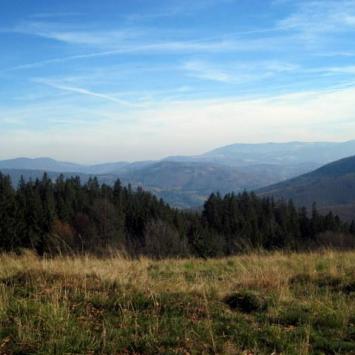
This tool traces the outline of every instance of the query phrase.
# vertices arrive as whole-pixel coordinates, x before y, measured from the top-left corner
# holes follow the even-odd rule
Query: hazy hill
[[[149,165],[133,171],[129,171],[120,175],[124,182],[133,184],[135,186],[142,186],[146,189],[152,191],[173,205],[180,207],[192,207],[201,205],[211,192],[218,191],[224,193],[234,191],[250,190],[262,186],[273,180],[273,176],[256,171],[249,172],[247,169],[238,169],[218,164],[193,162],[177,162],[164,161]]]
[[[182,162],[162,161],[133,170],[127,170],[119,175],[123,182],[130,183],[134,186],[142,186],[146,189],[154,192],[172,205],[186,208],[200,206],[210,193],[218,191],[222,194],[234,191],[237,193],[246,190],[253,190],[287,179],[291,173],[289,168],[268,164],[240,167],[233,167],[216,163],[202,162]],[[292,176],[297,175],[294,170]]]
[[[71,172],[79,172],[83,170],[85,166],[78,164],[67,162],[56,161],[56,160],[49,158],[37,158],[33,159],[27,158],[17,158],[13,159],[4,160],[0,161],[0,169],[7,169],[30,170],[41,170],[50,171]]]
[[[129,183],[134,187],[140,186],[147,190],[151,191],[174,206],[184,208],[201,206],[210,193],[218,191],[222,193],[232,192],[230,191],[240,192],[244,190],[253,190],[279,181],[284,179],[283,171],[268,165],[263,165],[251,167],[230,167],[223,165],[212,163],[184,162],[175,162],[163,161],[152,164],[146,164],[140,163],[124,166],[117,173],[103,174],[88,174],[77,172],[64,172],[64,177],[75,176],[79,176],[82,182],[86,182],[90,177],[97,176],[99,181],[104,183],[111,184],[119,177],[125,185]],[[41,178],[45,170],[15,169],[0,169],[3,173],[11,176],[14,184],[17,185],[21,176],[24,176],[25,180]],[[61,172],[48,171],[49,178],[54,179],[59,176]]]
[[[348,219],[353,219],[355,216],[355,156],[347,158],[343,159],[324,166],[312,172],[290,180],[268,187],[264,188],[259,191],[261,195],[272,195],[277,198],[293,199],[297,205],[311,207],[315,201],[319,209],[325,211],[331,210],[337,213],[342,217]]]
[[[206,192],[211,190],[215,191],[219,189],[222,192],[232,191],[234,189],[247,188],[251,188],[262,185],[271,178],[264,176],[260,176],[259,171],[248,173],[248,169],[241,169],[233,168],[219,164],[191,162],[186,163],[165,161],[166,162],[159,162],[137,170],[123,174],[124,178],[134,183],[146,186],[155,186],[164,189],[189,190],[196,190]]]
[[[351,141],[338,143],[332,142],[299,142],[277,143],[247,144],[234,144],[218,148],[201,155],[193,156],[175,156],[166,158],[167,160],[178,161],[203,161],[216,162],[232,166],[243,166],[263,164],[276,164],[284,166],[304,166],[305,169],[314,166],[318,167],[330,162],[353,155],[355,154],[355,140]]]
[[[118,173],[135,170],[153,163],[152,161],[132,162],[134,163],[126,162],[118,162],[106,163],[91,165],[86,165],[59,161],[49,158],[17,158],[0,161],[0,169],[34,170],[38,170],[50,172],[75,173],[90,174],[103,174]]]
[[[11,173],[16,183],[21,174],[27,177],[40,177],[44,171],[49,172],[51,177],[55,177],[64,172],[67,176],[80,175],[84,182],[91,176],[97,176],[101,182],[112,183],[118,176],[125,183],[130,183],[134,186],[142,186],[146,189],[152,191],[173,205],[181,207],[192,207],[200,205],[211,192],[219,191],[223,193],[227,192],[259,189],[309,172],[329,162],[348,156],[355,155],[355,141],[340,143],[331,143],[327,142],[313,143],[294,142],[286,143],[244,144],[235,144],[219,148],[198,156],[191,156],[169,157],[160,161],[122,162],[105,163],[93,165],[85,165],[58,161],[48,158],[20,158],[0,161],[0,170],[15,170]],[[308,199],[314,199],[312,194]]]
[[[355,155],[355,140],[341,143],[323,142],[310,143],[304,142],[274,143],[254,144],[234,144],[218,148],[201,155],[191,156],[171,156],[161,160],[163,161],[184,162],[204,162],[221,164],[231,166],[277,165],[284,169],[290,170],[290,174],[296,173],[303,170],[308,171],[315,167],[319,167],[327,163],[350,156]],[[63,162],[48,158],[17,158],[0,161],[0,169],[25,169],[68,172],[77,172],[93,174],[100,174],[124,172],[141,168],[157,162],[158,161],[144,161],[131,163],[123,161],[90,165],[77,164],[68,162]]]

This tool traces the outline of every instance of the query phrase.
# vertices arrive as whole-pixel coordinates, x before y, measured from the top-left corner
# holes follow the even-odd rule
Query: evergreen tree
[[[17,235],[16,230],[16,206],[15,193],[12,187],[10,177],[5,176],[0,173],[0,249],[7,250],[14,250],[18,245]]]
[[[314,205],[309,216],[305,208],[297,210],[291,201],[275,201],[271,198],[258,198],[255,194],[244,192],[238,195],[232,193],[222,196],[217,193],[210,196],[205,203],[201,213],[185,212],[174,209],[141,188],[135,190],[129,185],[125,188],[118,179],[112,187],[107,185],[99,185],[97,178],[92,178],[85,184],[81,184],[79,177],[66,179],[60,175],[54,184],[46,173],[41,180],[26,182],[22,177],[17,189],[13,188],[9,178],[0,173],[0,250],[12,250],[20,248],[32,248],[40,254],[51,253],[62,250],[101,253],[112,248],[122,247],[132,255],[148,254],[154,257],[191,254],[202,257],[225,255],[231,255],[251,249],[299,249],[313,247],[325,232],[333,232],[334,236],[350,232],[355,235],[355,222],[349,225],[343,222],[332,213],[322,216]]]

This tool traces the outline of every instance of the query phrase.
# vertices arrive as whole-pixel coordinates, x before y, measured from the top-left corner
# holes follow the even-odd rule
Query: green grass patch
[[[85,260],[85,265],[78,270],[66,265],[72,260],[56,261],[49,267],[44,264],[25,264],[20,268],[17,259],[11,259],[10,266],[0,281],[0,354],[113,354],[118,353],[143,354],[238,354],[242,353],[269,354],[273,353],[294,354],[350,354],[355,352],[355,325],[354,279],[351,265],[355,264],[355,255],[343,260],[325,255],[262,256],[203,261],[199,260],[148,262],[129,262]]]

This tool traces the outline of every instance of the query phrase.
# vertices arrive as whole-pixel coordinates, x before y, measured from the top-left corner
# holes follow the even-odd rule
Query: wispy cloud
[[[231,75],[227,72],[223,70],[205,62],[201,61],[194,60],[192,61],[188,61],[183,64],[183,70],[187,71],[188,75],[198,78],[208,80],[224,82],[231,82],[233,79]]]
[[[317,53],[316,54],[317,56],[326,57],[342,57],[346,58],[355,57],[355,52],[353,52],[349,50],[338,50],[340,51],[334,50],[329,50],[328,48],[328,50]]]
[[[18,24],[13,28],[9,30],[18,33],[46,38],[69,44],[90,46],[104,48],[112,47],[115,43],[118,45],[126,41],[141,37],[146,34],[147,30],[143,31],[143,30],[127,28],[119,30],[110,30],[84,29],[78,25],[75,26],[61,23],[44,21],[25,21]]]
[[[289,48],[296,48],[299,44],[299,38],[285,32],[292,32],[301,33],[304,38],[312,39],[326,32],[334,32],[355,30],[355,0],[310,0],[306,1],[292,2],[295,11],[268,28],[252,28],[246,31],[238,31],[202,38],[191,33],[179,33],[175,29],[170,32],[166,27],[162,32],[155,28],[137,27],[123,27],[116,29],[89,28],[62,22],[55,22],[43,21],[40,17],[35,21],[23,21],[7,31],[50,39],[82,49],[91,51],[85,53],[49,59],[20,65],[9,68],[5,68],[0,72],[5,72],[28,69],[64,62],[84,59],[135,53],[148,53],[152,54],[165,53],[220,53],[231,52],[235,53],[244,52],[266,52],[274,50],[283,52]],[[199,8],[217,5],[218,1],[210,0],[208,1],[197,1],[192,4],[188,1],[174,1],[171,6],[166,8],[167,13],[173,13],[188,5]],[[350,52],[339,49],[337,55],[348,56]],[[221,75],[220,79],[225,80],[226,76]],[[228,3],[235,0],[223,0]],[[42,14],[45,21],[45,16],[50,14]],[[255,38],[259,34],[264,36]]]
[[[137,12],[126,16],[126,20],[134,22],[139,22],[147,20],[155,20],[160,18],[173,17],[184,16],[184,17],[193,15],[197,12],[199,12],[210,9],[216,6],[226,5],[234,3],[239,0],[196,0],[192,1],[188,0],[172,0],[161,3],[158,10],[154,11],[141,13]]]
[[[312,69],[312,71],[327,74],[350,74],[355,75],[355,65],[351,65],[349,66],[345,66],[331,67],[327,67]]]
[[[309,36],[313,36],[321,34],[333,32],[337,33],[343,31],[355,30],[355,0],[309,0],[296,3],[297,9],[294,13],[279,21],[278,25],[281,29],[288,30],[293,30],[301,32]]]
[[[256,61],[248,63],[247,64],[242,62],[223,63],[223,65],[216,65],[216,63],[199,60],[191,60],[184,63],[183,62],[182,69],[188,74],[186,75],[201,79],[226,83],[243,83],[253,81],[266,79],[276,74],[289,73],[300,70],[298,65],[292,63],[277,61]]]
[[[250,51],[264,49],[273,42],[276,42],[282,38],[265,38],[261,39],[255,38],[248,38],[247,41],[244,37],[250,35],[278,31],[275,29],[262,29],[258,30],[242,31],[205,37],[198,36],[192,32],[184,31],[180,33],[176,30],[159,30],[155,28],[134,28],[130,27],[113,30],[103,30],[74,28],[55,23],[33,22],[25,22],[12,29],[8,29],[8,31],[46,38],[72,45],[79,45],[90,48],[106,49],[108,50],[95,53],[89,53],[87,56],[109,55],[122,53],[143,52],[199,52]],[[79,55],[72,58],[80,58]]]
[[[132,107],[136,107],[138,106],[129,102],[108,94],[100,93],[83,88],[70,86],[59,83],[57,83],[42,79],[34,79],[33,81],[37,83],[52,87],[53,88],[82,95],[88,96],[101,99],[112,102],[117,103],[124,106],[132,108]]]
[[[0,73],[37,68],[49,65],[74,61],[78,61],[84,59],[96,58],[114,56],[126,54],[135,54],[139,53],[150,54],[184,54],[207,53],[236,53],[247,52],[272,51],[272,48],[281,48],[288,45],[283,38],[257,39],[245,40],[225,39],[221,38],[212,40],[208,39],[184,40],[149,41],[141,41],[125,42],[121,44],[115,43],[116,49],[99,51],[80,54],[70,56],[53,58],[45,60],[28,63],[1,69]],[[71,34],[72,42],[79,42],[83,38],[90,38],[90,33],[84,36]],[[61,38],[70,38],[63,35]],[[98,41],[91,39],[92,43]]]

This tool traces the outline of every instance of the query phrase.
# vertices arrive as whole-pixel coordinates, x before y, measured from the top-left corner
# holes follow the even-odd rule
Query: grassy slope
[[[30,254],[20,257],[4,255],[0,257],[0,354],[54,353],[58,354],[71,353],[89,354],[94,353],[222,353],[269,354],[274,353],[296,354],[319,353],[355,353],[355,302],[354,298],[355,276],[355,252],[344,253],[326,252],[319,254],[288,254],[255,255],[205,261],[199,260],[164,261],[156,262],[145,259],[137,261],[128,261],[118,257],[102,260],[86,257],[41,260]]]

